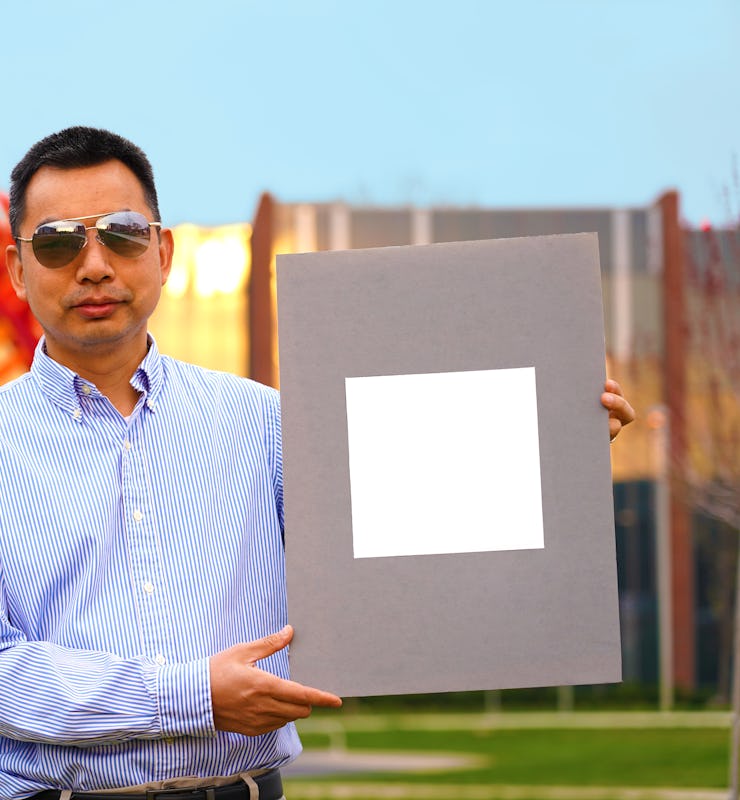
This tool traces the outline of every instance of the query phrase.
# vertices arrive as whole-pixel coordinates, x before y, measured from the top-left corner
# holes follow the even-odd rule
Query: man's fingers
[[[274,697],[283,702],[308,706],[339,707],[343,704],[341,698],[329,692],[304,685],[290,680],[278,679],[272,693]]]
[[[342,700],[337,695],[292,681],[283,679],[262,670],[257,670],[254,676],[262,684],[262,691],[284,702],[301,704],[307,706],[338,707],[342,705]],[[255,667],[256,662],[286,647],[292,639],[294,632],[292,626],[286,625],[282,630],[258,640],[239,645],[239,659],[245,659],[249,667]]]
[[[636,415],[634,410],[624,396],[620,385],[615,380],[606,380],[604,388],[605,390],[601,397],[602,404],[609,410],[610,420],[610,432],[614,435],[619,432],[622,426],[626,425],[634,421]]]
[[[611,379],[606,379],[604,386],[604,392],[601,396],[601,403],[609,412],[609,431],[610,441],[614,440],[624,426],[629,424],[634,421],[636,415],[634,410],[624,396],[622,389],[618,382]]]
[[[270,693],[275,697],[285,702],[309,706],[338,707],[342,705],[342,699],[331,693],[288,680],[281,679],[269,673],[264,673],[270,684]],[[250,665],[286,647],[292,639],[294,632],[292,626],[286,625],[282,630],[258,640],[247,643],[244,647],[244,652]]]
[[[293,636],[293,629],[290,625],[286,625],[282,630],[257,640],[247,643],[244,647],[244,652],[248,661],[252,664],[281,650],[289,644]]]
[[[617,419],[623,425],[631,423],[635,418],[635,413],[633,408],[624,398],[617,395],[607,394],[605,404],[610,411],[610,416]]]
[[[624,397],[615,393],[606,392],[601,395],[602,404],[610,411],[611,415],[619,419],[626,424],[634,419],[635,413],[631,406]]]
[[[259,668],[256,662],[284,648],[292,640],[293,628],[287,626],[280,631],[259,640],[235,645],[210,657],[211,694],[214,724],[218,730],[227,730],[253,736],[278,728],[292,720],[309,716],[313,706],[336,707],[342,706],[342,700],[334,694],[285,679]]]
[[[342,701],[340,697],[332,693],[310,687],[302,687],[307,691],[306,698],[309,705],[313,706],[330,707],[338,707],[342,706]]]

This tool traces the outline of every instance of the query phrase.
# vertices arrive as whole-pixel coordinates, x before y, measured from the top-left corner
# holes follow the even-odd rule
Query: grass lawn
[[[433,773],[433,783],[492,785],[503,784],[550,786],[613,786],[721,788],[727,786],[729,732],[721,728],[564,729],[462,730],[352,730],[351,721],[347,721],[345,739],[347,750],[431,753],[466,753],[482,756],[485,762],[473,768]],[[334,778],[343,783],[362,782],[429,783],[432,773],[365,772],[346,774]],[[309,732],[301,734],[306,751],[327,748],[327,735]],[[293,777],[288,783],[318,780],[314,778]],[[329,777],[321,775],[320,780],[323,784]]]

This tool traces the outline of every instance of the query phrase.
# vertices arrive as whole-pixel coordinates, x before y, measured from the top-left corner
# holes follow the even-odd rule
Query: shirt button
[[[125,450],[129,451],[132,447],[132,445],[130,441],[129,440],[125,440],[123,445]]]
[[[155,661],[158,665],[162,666],[166,663],[166,659],[164,655],[160,653],[155,656]]]
[[[90,395],[92,390],[91,391],[91,387],[85,384],[84,384],[81,389],[83,394],[88,395]]]
[[[154,402],[151,400],[147,400],[146,405],[151,411],[154,407]]]
[[[147,581],[143,584],[143,588],[146,593],[150,595],[153,593],[155,588],[152,582],[148,581]]]
[[[142,512],[138,509],[136,509],[133,513],[133,517],[136,522],[141,522],[144,516]]]
[[[81,417],[81,412],[79,408],[75,408],[72,413],[72,416],[75,420],[79,420]]]

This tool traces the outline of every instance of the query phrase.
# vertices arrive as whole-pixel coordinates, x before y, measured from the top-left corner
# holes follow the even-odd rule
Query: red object
[[[17,298],[9,279],[6,267],[6,248],[13,243],[8,216],[9,200],[6,194],[0,192],[0,346],[10,342],[10,354],[4,352],[7,348],[0,349],[0,383],[4,382],[15,374],[27,369],[31,362],[36,344],[40,335],[40,329],[27,304]]]
[[[687,460],[687,320],[685,233],[679,222],[679,197],[677,192],[671,191],[664,194],[659,200],[663,221],[663,261],[664,363],[664,394],[669,423],[669,462],[672,592],[673,626],[673,667],[675,686],[692,691],[696,686],[696,662],[694,561],[692,547],[690,512],[686,495],[685,480]]]

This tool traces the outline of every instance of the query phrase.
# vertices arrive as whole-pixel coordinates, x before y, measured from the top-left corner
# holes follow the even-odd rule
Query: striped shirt
[[[301,751],[294,725],[255,738],[214,730],[207,663],[209,656],[236,643],[257,639],[280,629],[287,621],[284,569],[282,476],[279,397],[276,391],[236,376],[206,370],[160,355],[154,341],[130,383],[141,395],[130,417],[125,420],[95,386],[47,356],[41,340],[30,372],[0,389],[0,798],[25,798],[45,788],[104,789],[186,776],[230,775],[253,768],[282,766]],[[261,661],[260,666],[286,678],[288,674],[287,654],[283,651]]]

